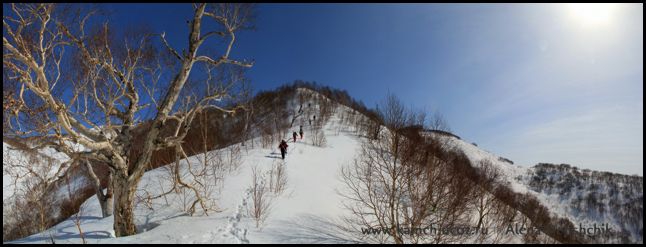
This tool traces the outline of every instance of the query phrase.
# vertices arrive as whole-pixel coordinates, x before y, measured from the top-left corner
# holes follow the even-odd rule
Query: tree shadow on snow
[[[321,147],[322,146],[317,146],[305,141],[301,142],[296,143],[298,144],[302,144],[308,146],[319,148],[333,148],[335,147],[329,144],[325,144],[325,145]]]
[[[280,156],[275,156],[267,155],[263,157],[269,158],[280,159],[282,159],[282,157]]]
[[[74,228],[61,228],[57,229],[55,233],[51,233],[55,242],[66,240],[77,239],[80,244],[82,242],[81,237],[78,231]],[[51,239],[48,231],[44,231],[36,236],[25,238],[21,240],[16,240],[10,243],[29,243],[40,242],[51,243]],[[111,238],[111,233],[107,231],[84,231],[83,236],[86,240],[93,239],[91,240],[100,239],[106,239]],[[69,229],[71,231],[65,231]]]
[[[327,219],[317,216],[309,215],[295,217],[289,220],[279,220],[271,223],[274,227],[265,230],[280,243],[302,243],[325,244],[354,244],[367,243],[360,239],[362,233],[357,233],[346,229],[339,224]]]

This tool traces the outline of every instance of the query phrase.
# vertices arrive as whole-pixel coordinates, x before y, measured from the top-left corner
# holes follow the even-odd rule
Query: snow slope
[[[484,150],[464,140],[449,136],[430,133],[438,138],[445,139],[450,146],[462,151],[469,159],[474,166],[478,167],[480,162],[486,160],[490,161],[503,175],[502,177],[509,187],[516,192],[523,193],[529,192],[527,186],[515,179],[527,173],[529,168],[508,163],[509,162],[502,161],[500,157]]]
[[[3,163],[15,165],[11,167],[3,166],[3,193],[3,201],[10,199],[17,191],[22,191],[21,185],[30,177],[29,172],[27,168],[30,163],[35,162],[52,162],[51,167],[52,168],[58,168],[61,164],[70,159],[65,154],[58,152],[51,148],[47,148],[35,152],[32,157],[24,151],[17,150],[7,143],[3,141]],[[42,173],[43,177],[49,178],[55,176],[56,169],[53,169]],[[12,179],[12,175],[18,178],[16,179]]]
[[[118,238],[111,238],[113,217],[101,219],[100,208],[95,196],[83,203],[79,218],[84,236],[88,243],[282,243],[291,241],[296,242],[326,243],[333,242],[353,242],[350,237],[329,227],[344,213],[340,197],[336,191],[342,184],[337,178],[341,167],[352,160],[359,145],[359,139],[353,135],[342,131],[337,131],[338,120],[334,115],[323,128],[327,143],[325,147],[316,147],[308,140],[309,126],[304,126],[306,138],[293,143],[290,139],[288,153],[284,162],[288,176],[287,189],[282,193],[273,197],[272,209],[266,222],[258,229],[247,211],[250,204],[249,186],[251,185],[251,171],[254,166],[266,172],[275,162],[283,163],[276,148],[270,149],[261,148],[249,149],[243,148],[243,162],[239,169],[224,179],[218,201],[222,212],[208,216],[190,217],[174,206],[166,204],[164,198],[154,199],[155,210],[151,210],[140,204],[136,209],[136,220],[141,233],[133,236]],[[75,223],[76,216],[69,219],[41,233],[17,240],[11,243],[50,243],[52,237],[56,243],[83,243]],[[163,167],[145,173],[140,184],[138,195],[143,196],[146,191],[159,194],[169,185],[159,187],[159,183],[167,173]],[[190,158],[199,160],[199,154]],[[184,161],[181,168],[187,169]]]
[[[534,196],[549,209],[551,214],[569,219],[575,226],[592,227],[596,224],[599,228],[603,224],[607,224],[615,231],[626,231],[631,243],[643,243],[643,178],[619,174],[605,173],[587,170],[576,171],[575,167],[547,169],[540,165],[532,166],[516,165],[506,162],[500,157],[463,140],[454,137],[432,133],[440,138],[444,138],[456,148],[463,151],[471,161],[471,163],[477,166],[481,160],[488,160],[504,174],[503,178],[509,188],[518,193],[527,193]],[[543,187],[536,186],[532,183],[532,179],[540,178]],[[594,204],[586,203],[590,196],[595,197]],[[619,241],[615,239],[609,242]],[[629,185],[626,181],[630,181]]]
[[[312,146],[310,126],[304,124],[305,139],[292,142],[290,136],[288,155],[283,163],[276,147],[262,149],[260,137],[244,146],[237,144],[226,149],[241,147],[243,160],[240,166],[226,175],[214,194],[221,212],[198,216],[189,216],[184,209],[191,198],[184,193],[173,193],[165,197],[154,199],[149,207],[140,202],[135,209],[136,221],[140,233],[133,236],[114,238],[112,229],[113,217],[102,219],[99,204],[95,197],[88,199],[83,205],[80,213],[43,232],[12,242],[17,243],[51,243],[52,239],[57,243],[83,243],[74,220],[80,221],[85,240],[89,243],[352,243],[361,242],[355,233],[341,231],[335,226],[346,212],[342,205],[342,199],[337,192],[343,187],[339,177],[341,167],[350,164],[357,153],[361,140],[339,121],[339,112],[349,110],[346,106],[339,106],[337,113],[321,128],[328,143],[323,147]],[[554,194],[533,190],[526,177],[534,172],[534,168],[514,165],[468,142],[455,137],[439,135],[454,147],[463,151],[473,164],[477,165],[482,160],[488,160],[502,172],[505,183],[515,192],[533,194],[554,214],[568,217],[574,224],[594,222],[586,215],[573,216],[567,208],[569,201],[556,198]],[[269,194],[272,199],[270,214],[264,224],[257,228],[249,212],[251,201],[250,187],[252,180],[252,168],[258,168],[265,175],[274,165],[285,165],[287,174],[287,189],[279,194]],[[137,195],[142,198],[149,194],[157,195],[171,188],[167,167],[161,167],[145,173],[139,186]],[[197,155],[189,158],[193,170],[204,155]],[[182,174],[187,172],[188,164],[185,159],[181,164]],[[295,99],[288,105],[293,109],[299,109]],[[299,130],[297,125],[287,132]],[[317,105],[311,104],[315,113]],[[521,242],[517,238],[510,242]]]
[[[26,151],[18,149],[3,141],[3,215],[13,215],[12,210],[17,210],[17,201],[24,203],[25,195],[36,197],[41,197],[35,194],[44,193],[42,184],[54,184],[57,180],[61,180],[70,165],[65,164],[69,161],[69,157],[63,153],[57,151],[52,148],[46,148],[34,151]],[[85,187],[88,182],[85,177],[75,177],[63,186],[56,188],[54,192],[42,200],[49,200],[44,204],[51,206],[48,214],[54,217],[59,217],[61,208],[58,206],[68,198],[69,192],[73,193]],[[14,218],[3,220],[3,228],[8,224],[13,224]],[[80,146],[75,145],[74,148],[80,150]]]

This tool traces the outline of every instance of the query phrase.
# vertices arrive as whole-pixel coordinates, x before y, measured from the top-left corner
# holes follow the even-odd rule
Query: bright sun
[[[572,3],[568,5],[570,13],[574,20],[586,26],[594,27],[595,26],[605,25],[609,24],[615,11],[617,4],[611,3]]]

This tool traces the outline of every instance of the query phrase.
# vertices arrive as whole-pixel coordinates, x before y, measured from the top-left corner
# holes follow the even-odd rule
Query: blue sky
[[[532,165],[539,162],[567,163],[584,168],[643,175],[643,4],[622,4],[609,7],[593,16],[594,20],[579,14],[580,7],[561,4],[260,4],[256,24],[257,30],[241,32],[232,54],[234,58],[254,59],[256,63],[249,73],[254,89],[272,89],[284,83],[299,79],[347,90],[352,96],[373,107],[390,91],[414,108],[441,112],[447,119],[453,132],[487,150],[523,165]],[[186,43],[187,27],[185,21],[191,17],[191,6],[179,4],[118,4],[107,6],[113,11],[111,21],[123,25],[144,21],[159,31],[164,31],[171,44],[179,48]]]

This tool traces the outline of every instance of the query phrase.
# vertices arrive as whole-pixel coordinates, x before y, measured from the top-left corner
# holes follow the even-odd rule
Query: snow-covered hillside
[[[243,145],[236,144],[220,150],[211,151],[205,155],[225,155],[232,150],[241,150],[240,164],[227,171],[221,179],[213,183],[212,194],[218,212],[209,212],[208,216],[199,210],[194,216],[189,216],[185,211],[194,198],[190,192],[179,191],[149,200],[150,195],[160,195],[172,188],[169,167],[162,167],[146,172],[142,179],[137,192],[138,200],[135,210],[137,229],[141,232],[133,236],[114,238],[113,228],[113,217],[101,218],[101,210],[96,197],[89,198],[81,208],[81,212],[45,231],[11,243],[82,243],[84,238],[87,243],[355,243],[362,242],[360,233],[344,231],[338,227],[347,211],[343,209],[343,199],[337,191],[344,189],[339,177],[341,167],[351,164],[358,154],[362,139],[340,120],[342,112],[353,111],[340,104],[328,121],[322,123],[322,138],[326,139],[323,146],[313,145],[311,128],[304,113],[295,123],[292,115],[288,117],[294,124],[283,138],[289,140],[288,154],[283,162],[275,143],[263,149],[260,136]],[[536,189],[529,178],[536,172],[536,168],[515,165],[464,140],[452,136],[438,135],[451,145],[464,153],[476,167],[482,160],[488,160],[503,174],[502,179],[514,192],[534,194],[553,214],[568,217],[575,225],[607,220],[617,228],[621,222],[607,218],[598,218],[579,212],[575,214],[567,208],[572,199],[557,198],[559,191]],[[272,183],[270,174],[282,165],[286,173],[286,189],[281,192],[267,192],[271,202],[267,219],[258,226],[252,215],[252,175],[256,169],[266,183]],[[181,174],[186,175],[191,171],[201,169],[205,153],[180,161]],[[301,104],[295,99],[289,102],[288,107],[295,112],[302,107],[306,111],[318,112],[318,104]],[[305,131],[305,138],[292,141],[290,133],[296,131],[301,123]],[[512,237],[502,242],[519,243],[522,239]],[[317,93],[307,89],[299,89],[299,93]],[[633,242],[641,242],[642,231]],[[630,229],[634,237],[635,229]]]
[[[626,242],[639,243],[643,242],[643,177],[592,171],[585,169],[581,170],[565,164],[561,165],[541,164],[530,167],[511,163],[504,158],[481,149],[473,144],[455,137],[435,134],[439,137],[447,139],[453,146],[463,151],[476,166],[483,160],[488,160],[504,174],[502,177],[509,187],[516,192],[533,195],[555,215],[568,218],[577,227],[590,228],[596,226],[601,228],[603,223],[619,235],[610,240],[603,240],[610,242]],[[622,234],[625,239],[621,240]]]
[[[525,175],[515,178],[526,186],[544,203],[552,206],[553,212],[567,217],[577,226],[591,227],[595,224],[598,226],[607,225],[618,235],[608,242],[632,242],[636,243],[643,242],[643,177],[593,171],[585,169],[581,170],[566,164],[557,165],[549,164],[540,164],[532,167]]]
[[[250,144],[242,147],[244,160],[238,169],[227,176],[221,185],[218,200],[222,212],[209,216],[192,217],[185,215],[175,203],[166,204],[164,198],[158,198],[151,203],[157,206],[152,210],[140,203],[136,209],[137,222],[142,233],[129,237],[111,238],[113,217],[101,219],[101,211],[95,196],[90,199],[82,206],[80,219],[82,232],[88,243],[273,243],[296,242],[324,242],[351,241],[348,237],[325,226],[326,222],[333,225],[343,213],[340,196],[335,192],[341,185],[337,178],[340,167],[348,163],[353,159],[359,144],[358,137],[337,130],[338,119],[333,117],[323,128],[327,142],[324,147],[314,146],[308,138],[309,126],[304,126],[306,133],[304,140],[298,139],[295,144],[290,138],[288,152],[284,162],[281,158],[277,148],[248,148]],[[287,180],[286,190],[279,194],[272,194],[271,210],[267,219],[260,228],[256,228],[254,220],[249,216],[250,192],[252,168],[256,167],[265,175],[274,165],[282,165],[286,166]],[[46,231],[14,242],[15,243],[50,243],[52,237],[56,243],[81,243],[79,231],[74,223],[76,217],[72,217]],[[146,193],[159,194],[170,185],[159,186],[159,181],[170,182],[163,177],[168,174],[163,167],[145,173],[138,192],[142,196]],[[181,196],[169,195],[168,201],[181,200]],[[201,155],[191,157],[192,162],[198,163]],[[183,161],[182,168],[187,170],[187,164]],[[338,239],[330,233],[339,234]]]
[[[31,229],[41,221],[46,221],[51,218],[61,217],[62,203],[67,200],[70,193],[74,194],[79,190],[85,187],[86,181],[85,177],[74,177],[64,184],[60,183],[69,167],[68,156],[51,148],[46,148],[39,150],[28,150],[27,146],[18,149],[7,142],[3,142],[3,234],[14,234],[18,231],[30,231],[25,229]],[[7,140],[12,143],[15,141]]]
[[[45,178],[51,178],[56,175],[58,168],[70,158],[62,153],[58,152],[51,148],[46,148],[41,150],[29,152],[18,150],[12,147],[9,143],[3,142],[3,163],[5,164],[3,167],[3,201],[11,199],[17,191],[18,192],[25,190],[21,187],[30,177],[29,164],[36,162],[46,164],[38,167],[46,167],[51,169],[40,171],[31,171],[40,175]]]

